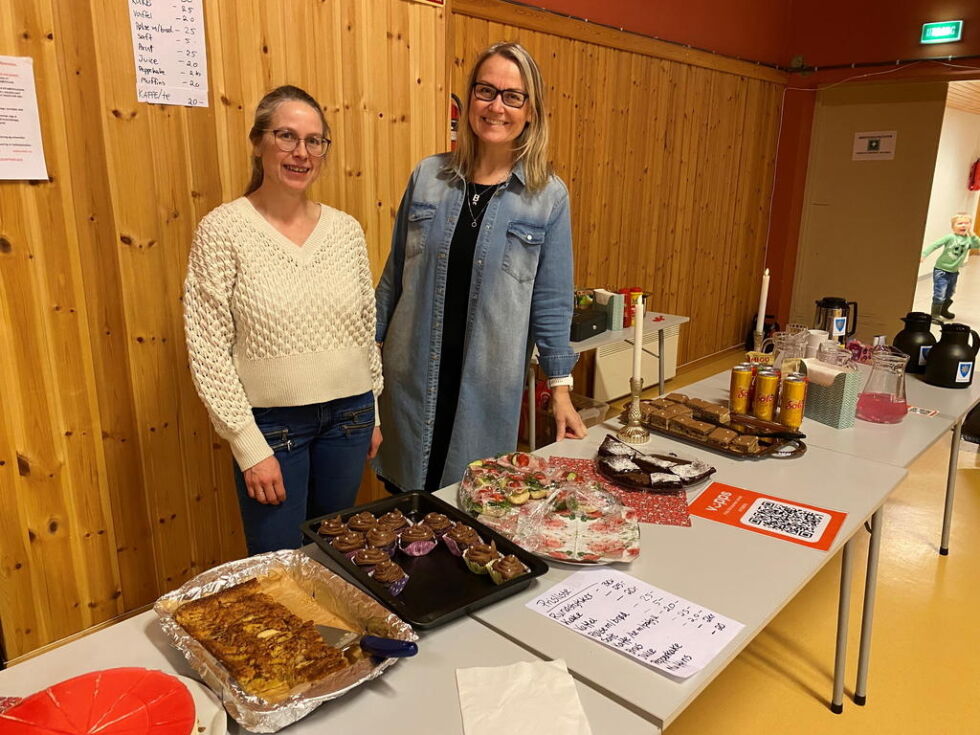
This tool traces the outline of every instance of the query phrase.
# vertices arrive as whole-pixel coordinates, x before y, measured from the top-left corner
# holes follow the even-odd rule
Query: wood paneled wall
[[[307,88],[324,105],[336,141],[315,196],[358,217],[366,231],[376,274],[387,251],[391,220],[414,161],[447,146],[447,13],[442,9],[406,0],[300,0],[204,1],[211,106],[196,109],[137,104],[127,4],[119,0],[6,0],[0,4],[0,54],[34,57],[49,182],[0,182],[0,618],[7,657],[15,657],[146,603],[205,568],[244,553],[228,449],[214,434],[187,374],[180,300],[187,253],[195,224],[206,211],[243,191],[250,163],[247,136],[256,102],[267,89],[286,82]]]
[[[517,37],[538,57],[549,86],[554,134],[552,158],[572,191],[578,282],[583,285],[641,285],[655,292],[654,307],[693,317],[682,335],[682,363],[738,343],[753,308],[762,263],[782,76],[765,69],[491,0],[455,0],[451,19],[444,9],[405,0],[204,0],[211,104],[205,109],[137,104],[126,2],[118,0],[8,0],[0,4],[0,54],[34,57],[49,182],[0,182],[0,620],[7,657],[17,656],[143,605],[198,572],[244,552],[227,448],[213,432],[188,376],[181,323],[181,287],[192,229],[204,212],[242,192],[250,163],[246,137],[255,103],[266,90],[286,81],[309,89],[326,108],[335,144],[313,195],[356,216],[365,227],[376,275],[387,253],[390,225],[409,171],[418,158],[446,148],[448,80],[458,88],[475,53],[492,41]]]
[[[492,0],[456,0],[453,6],[453,45],[452,90],[461,96],[472,59],[489,44],[501,40],[519,40],[539,62],[548,90],[552,135],[551,153],[557,173],[567,182],[571,196],[577,284],[583,287],[642,287],[652,292],[651,308],[692,317],[681,333],[679,364],[689,362],[742,342],[757,304],[764,259],[770,195],[784,75],[769,69]]]

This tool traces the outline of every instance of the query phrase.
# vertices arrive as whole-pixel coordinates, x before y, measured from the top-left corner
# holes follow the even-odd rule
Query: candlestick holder
[[[643,444],[649,440],[650,432],[641,424],[640,399],[643,383],[642,378],[630,378],[631,400],[628,412],[628,423],[617,432],[618,439],[633,444]]]
[[[753,350],[758,352],[762,352],[762,344],[764,340],[764,333],[756,330],[753,334]]]

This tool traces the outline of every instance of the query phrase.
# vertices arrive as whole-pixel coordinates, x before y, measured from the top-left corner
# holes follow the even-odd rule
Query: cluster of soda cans
[[[741,363],[732,368],[730,383],[730,410],[731,414],[750,415],[763,420],[776,422],[792,430],[799,430],[804,414],[807,390],[807,378],[803,373],[794,372],[783,375],[779,369],[770,366],[753,363]]]

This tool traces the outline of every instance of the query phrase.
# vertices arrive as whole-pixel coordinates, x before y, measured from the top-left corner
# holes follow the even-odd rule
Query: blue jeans
[[[354,506],[374,428],[374,404],[372,392],[322,403],[290,407],[254,408],[252,414],[279,462],[287,498],[280,505],[264,505],[249,497],[242,472],[235,466],[235,478],[249,555],[281,549],[298,548],[302,542],[300,525],[308,519]]]
[[[938,269],[934,269],[933,274],[933,302],[940,303],[952,299],[955,289],[959,273],[957,272],[949,272]]]

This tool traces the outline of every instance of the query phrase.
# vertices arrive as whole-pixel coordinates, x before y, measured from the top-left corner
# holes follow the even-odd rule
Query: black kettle
[[[972,382],[976,356],[980,346],[980,335],[965,324],[955,323],[943,323],[942,328],[942,336],[938,343],[929,351],[924,378],[925,382],[937,386],[951,388],[968,388]]]
[[[911,357],[906,366],[906,372],[913,373],[924,373],[926,366],[926,359],[930,350],[936,343],[936,339],[931,330],[931,316],[923,312],[909,312],[902,320],[906,326],[894,337],[893,346]]]

